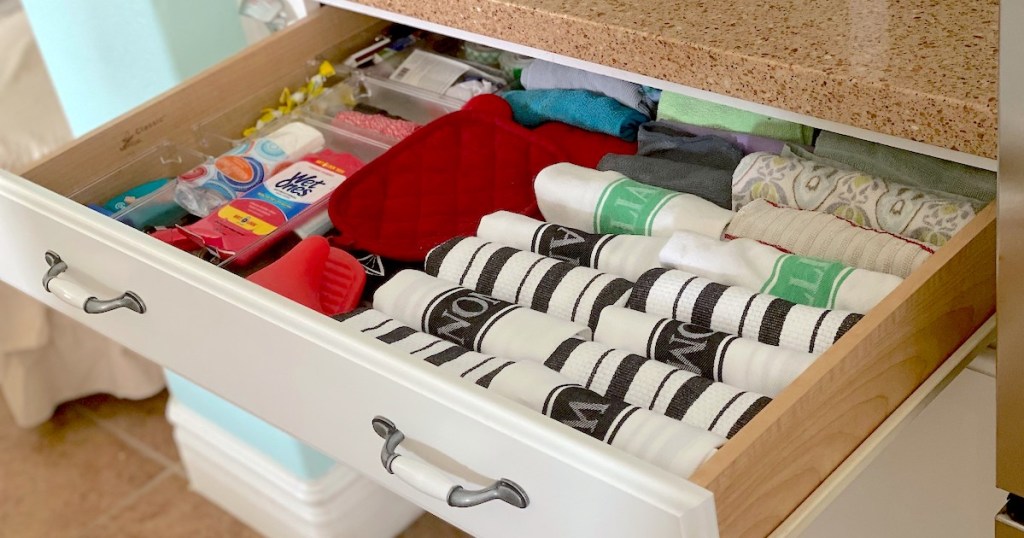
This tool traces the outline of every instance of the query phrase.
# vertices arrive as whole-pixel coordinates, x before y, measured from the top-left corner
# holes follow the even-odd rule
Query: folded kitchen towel
[[[636,140],[638,126],[650,119],[646,115],[622,104],[607,96],[583,90],[554,90],[517,90],[505,92],[502,96],[511,105],[514,119],[519,124],[529,128],[534,128],[546,122],[555,121],[575,126],[586,130],[608,134],[629,141]]]
[[[927,245],[890,233],[862,227],[848,220],[829,214],[782,207],[763,199],[757,199],[747,204],[737,213],[727,228],[725,237],[730,239],[740,237],[752,239],[775,246],[792,253],[819,259],[839,262],[845,265],[905,277],[924,262],[935,251]]]
[[[641,85],[611,77],[538,59],[530,63],[522,72],[520,80],[524,88],[528,90],[563,89],[587,90],[607,96],[649,117],[653,114],[654,104],[648,96]]]
[[[728,241],[721,241],[690,232],[676,232],[661,251],[660,259],[663,265],[700,275],[722,284],[740,286],[776,296],[803,305],[865,313],[873,307],[901,283],[903,279],[894,275],[845,266],[841,263],[785,253],[775,248],[751,239],[738,238]]]
[[[632,286],[630,281],[589,268],[474,237],[457,237],[440,245],[429,252],[425,262],[425,273],[496,298],[514,303],[567,320],[587,325],[592,329],[596,328],[601,311],[608,306],[625,304]]]
[[[609,307],[604,310],[594,336],[595,341],[611,347],[631,352],[693,372],[711,380],[720,381],[743,390],[748,390],[774,397],[800,374],[818,357],[814,354],[765,344],[698,325],[664,318],[621,307]]]
[[[725,442],[724,438],[703,429],[673,420],[654,412],[605,397],[572,382],[564,376],[537,363],[512,361],[478,353],[413,329],[376,310],[362,309],[336,317],[344,327],[382,342],[401,355],[430,364],[450,375],[460,377],[538,412],[567,426],[680,476],[687,477]]]
[[[429,333],[472,350],[495,355],[512,360],[533,360],[550,355],[565,339],[577,337],[589,339],[593,333],[587,327],[519,306],[436,278],[418,271],[407,270],[399,273],[378,289],[374,296],[373,307],[418,330]]]
[[[713,135],[695,136],[678,129],[674,123],[657,121],[643,124],[639,130],[637,155],[608,154],[598,164],[598,170],[615,170],[638,182],[667,189],[696,195],[727,209],[731,209],[731,188],[732,174],[743,158],[743,152],[727,140]]]
[[[733,177],[733,209],[739,209],[752,200],[762,198],[781,206],[833,214],[861,226],[889,232],[937,246],[941,246],[972,219],[984,204],[968,198],[904,185],[860,172],[840,169],[793,155],[783,156],[756,152],[743,158]]]
[[[966,197],[986,203],[991,202],[996,197],[996,173],[945,160],[822,130],[816,142],[815,154],[846,164],[851,168],[905,185],[922,189],[932,189]]]
[[[702,326],[715,330],[755,340],[762,343],[813,353],[823,352],[848,331],[864,315],[845,311],[829,310],[797,304],[786,300],[740,287],[721,284],[684,271],[660,268],[648,271],[637,280],[627,305],[631,309]]]
[[[770,401],[768,397],[708,379],[690,371],[598,343],[572,338],[565,341],[544,361],[544,365],[595,392],[609,398],[625,401],[728,438],[732,437]]]
[[[711,168],[703,165],[686,163],[660,158],[635,155],[605,154],[597,164],[597,169],[603,171],[616,171],[640,183],[672,191],[691,194],[707,200],[724,209],[731,209],[731,185],[732,171]]]
[[[638,155],[672,160],[678,162],[703,165],[709,168],[734,171],[745,155],[741,151],[726,139],[713,135],[694,136],[677,129],[673,122],[652,121],[641,125],[638,134]]]
[[[477,236],[482,239],[502,243],[521,250],[528,250],[539,254],[623,277],[632,282],[649,269],[660,266],[659,257],[660,251],[667,242],[667,238],[629,235],[592,234],[557,224],[543,222],[520,214],[504,211],[499,211],[483,217],[477,230]]]
[[[713,135],[726,140],[742,151],[743,155],[761,151],[778,154],[787,147],[787,143],[781,140],[754,135],[746,133],[736,132],[677,122],[663,119],[659,119],[657,123],[670,127],[682,135],[700,136]]]
[[[545,168],[537,175],[534,185],[539,207],[545,219],[592,233],[614,233],[638,235],[667,236],[678,230],[688,230],[719,238],[734,213],[699,197],[641,184],[615,172],[594,170],[566,163],[559,163]]]
[[[657,120],[672,120],[684,123],[767,137],[798,144],[811,145],[813,137],[813,128],[792,122],[786,121],[683,95],[665,91],[662,95],[657,112]]]

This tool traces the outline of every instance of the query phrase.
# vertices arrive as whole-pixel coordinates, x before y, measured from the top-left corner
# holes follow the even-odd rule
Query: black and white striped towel
[[[740,388],[774,397],[813,362],[818,355],[770,345],[689,323],[667,319],[625,308],[610,307],[603,310],[599,324],[594,334],[594,340],[608,346],[643,355],[649,358],[697,373],[704,377]]]
[[[428,253],[425,263],[426,273],[496,298],[515,303],[567,320],[585,324],[592,329],[596,328],[601,310],[609,305],[625,305],[633,284],[627,280],[584,267],[473,237],[457,237],[439,245]]]
[[[773,296],[734,286],[723,285],[684,271],[664,269],[653,269],[644,274],[635,284],[627,306],[632,309],[703,326],[719,331],[753,339],[763,343],[813,353],[824,352],[864,316],[850,312],[799,305]]]
[[[477,236],[482,239],[501,243],[522,250],[526,250],[578,265],[590,267],[634,281],[648,269],[660,267],[659,254],[668,238],[617,234],[593,234],[558,224],[547,223],[522,215],[505,211],[499,211],[483,217],[477,230]]]
[[[577,339],[567,339],[544,361],[545,365],[590,390],[607,397],[643,407],[664,415],[729,438],[736,433],[770,402],[769,398],[760,394],[741,390],[721,382],[715,382],[696,373],[601,344]]]
[[[373,307],[416,329],[438,336],[464,347],[512,360],[537,360],[550,354],[564,340],[575,337],[590,339],[592,331],[584,325],[563,320],[444,281],[418,271],[407,270],[399,273],[375,292]]]
[[[680,476],[687,477],[722,445],[725,439],[708,431],[676,421],[644,409],[604,397],[573,383],[562,375],[537,363],[511,361],[471,351],[428,334],[417,331],[376,310],[362,309],[336,317],[344,326],[363,333],[387,344],[397,351],[438,367],[443,371],[486,388],[572,428]]]
[[[473,350],[513,360],[540,362],[587,388],[607,397],[642,407],[729,438],[769,401],[767,397],[745,392],[669,365],[578,339],[575,333],[583,333],[588,339],[590,331],[581,325],[562,320],[475,292],[415,271],[403,271],[377,291],[373,306],[403,323]]]

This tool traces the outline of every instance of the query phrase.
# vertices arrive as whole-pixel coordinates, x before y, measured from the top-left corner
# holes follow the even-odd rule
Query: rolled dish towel
[[[513,360],[535,360],[539,357],[548,357],[565,339],[577,337],[589,339],[593,333],[586,326],[566,321],[473,291],[417,271],[407,270],[399,273],[378,289],[374,296],[373,307],[418,330],[438,336],[463,347]]]
[[[773,397],[786,387],[816,359],[818,355],[769,345],[688,323],[667,319],[625,308],[609,307],[602,312],[600,323],[594,334],[595,341],[619,349],[635,353],[679,368],[698,373],[703,377]]]
[[[534,186],[539,208],[546,220],[580,229],[589,233],[610,233],[657,236],[668,236],[676,230],[688,230],[718,238],[733,216],[732,212],[696,196],[667,190],[638,183],[616,172],[594,170],[566,163],[559,163],[545,168],[537,175]]]
[[[592,329],[596,328],[601,311],[608,306],[625,304],[633,284],[625,279],[595,270],[474,237],[457,237],[438,246],[428,253],[425,263],[425,273],[502,300],[514,303],[567,320],[587,325]]]
[[[738,211],[726,230],[726,238],[745,237],[775,246],[798,255],[839,262],[849,266],[890,274],[905,278],[934,252],[932,248],[924,244],[890,233],[862,227],[852,222],[830,214],[780,207],[763,199],[758,199],[751,202]]]
[[[813,138],[813,128],[788,121],[781,120],[683,95],[665,91],[659,102],[657,120],[670,120],[693,125],[702,126],[755,135],[803,145],[811,145]]]
[[[596,269],[603,272],[620,276],[632,282],[650,268],[660,267],[659,256],[661,250],[667,242],[667,238],[629,235],[592,234],[557,224],[547,223],[522,215],[505,211],[499,211],[483,217],[477,230],[477,236],[482,239],[505,244],[518,249],[531,251],[541,255]]]
[[[983,206],[981,202],[948,194],[906,186],[859,172],[839,169],[795,156],[783,156],[756,152],[745,157],[735,171],[732,184],[734,209],[739,209],[752,200],[762,198],[782,206],[834,214],[861,226],[889,232],[940,247],[971,220]]]
[[[872,308],[902,282],[902,278],[889,274],[849,267],[840,263],[790,254],[751,239],[740,238],[729,241],[721,241],[689,232],[677,232],[667,243],[660,256],[662,265],[701,275],[719,283],[744,287],[779,297],[803,305],[865,313]]]
[[[435,366],[450,375],[460,377],[538,412],[580,432],[656,465],[679,476],[687,477],[725,442],[724,438],[711,432],[670,419],[657,413],[602,396],[537,363],[512,361],[474,352],[402,324],[383,313],[372,309],[362,309],[336,317],[343,327],[375,339],[399,353]],[[588,411],[581,416],[580,409]]]
[[[850,168],[875,176],[881,177],[905,185],[921,189],[932,189],[966,197],[985,203],[991,202],[996,197],[996,173],[953,162],[831,132],[822,131],[816,142],[815,154],[846,164]]]
[[[864,315],[844,311],[830,310],[796,304],[786,300],[740,287],[723,285],[687,272],[662,268],[650,270],[638,279],[626,307],[642,312],[691,323],[775,346],[779,346],[810,353],[820,353],[825,351],[859,321]]]
[[[648,120],[647,116],[606,96],[583,90],[517,90],[507,92],[502,95],[512,107],[514,120],[521,125],[530,128],[536,127],[546,122],[557,121],[591,131],[603,133],[618,137],[628,141],[636,140],[638,126]]]
[[[606,397],[630,403],[729,438],[734,435],[771,401],[768,397],[705,378],[696,373],[600,344],[576,339],[567,339],[544,361],[544,365],[591,390]]]
[[[520,80],[524,88],[528,90],[563,89],[587,90],[607,96],[649,117],[653,114],[654,105],[641,85],[626,81],[542,60],[536,60],[523,69]]]

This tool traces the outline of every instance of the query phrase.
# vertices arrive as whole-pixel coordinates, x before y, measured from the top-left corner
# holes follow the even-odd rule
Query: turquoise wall
[[[246,42],[235,0],[21,0],[74,135],[79,136],[124,113],[244,47]]]

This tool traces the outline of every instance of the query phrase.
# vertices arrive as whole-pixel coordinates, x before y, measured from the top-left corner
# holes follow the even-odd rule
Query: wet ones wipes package
[[[244,265],[283,236],[319,212],[326,211],[326,202],[330,194],[349,176],[364,165],[360,160],[350,154],[324,150],[309,155],[285,167],[242,196],[222,206],[194,224],[178,229],[188,238],[225,259],[236,256],[236,263]]]

